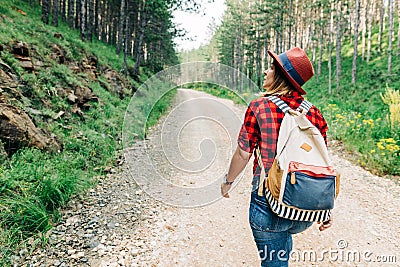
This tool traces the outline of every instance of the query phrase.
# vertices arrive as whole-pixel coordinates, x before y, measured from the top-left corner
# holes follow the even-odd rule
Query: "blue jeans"
[[[292,234],[300,233],[312,225],[312,222],[293,221],[279,217],[271,210],[269,205],[265,198],[257,195],[257,192],[253,192],[251,198],[249,214],[249,221],[257,247],[261,261],[261,266],[276,267],[283,267],[288,266],[289,257],[292,249]]]

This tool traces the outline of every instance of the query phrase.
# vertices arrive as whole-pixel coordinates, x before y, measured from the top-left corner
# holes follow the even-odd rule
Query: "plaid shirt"
[[[267,173],[272,165],[276,152],[276,147],[279,130],[284,114],[273,102],[264,97],[260,97],[260,98],[253,100],[249,105],[245,114],[244,122],[241,128],[238,139],[238,144],[241,149],[249,153],[253,153],[255,146],[259,144],[263,162]],[[312,106],[306,115],[309,121],[319,129],[326,143],[327,143],[327,137],[326,135],[328,128],[327,124],[320,111],[314,106]],[[294,91],[292,95],[288,96],[279,96],[284,101],[293,109],[297,109],[303,100],[303,98],[298,92]],[[260,170],[256,157],[254,157],[253,173],[255,176],[259,176]]]

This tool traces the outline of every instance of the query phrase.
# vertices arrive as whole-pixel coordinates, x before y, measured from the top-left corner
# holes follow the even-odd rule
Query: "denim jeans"
[[[251,198],[249,214],[249,221],[257,247],[261,261],[261,266],[276,267],[283,267],[288,266],[289,257],[292,249],[292,234],[300,233],[312,225],[312,222],[293,221],[279,217],[271,210],[269,205],[265,198],[257,195],[257,192],[253,192]]]

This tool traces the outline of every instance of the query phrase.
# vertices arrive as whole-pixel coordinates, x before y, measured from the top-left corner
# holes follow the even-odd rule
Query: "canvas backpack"
[[[312,105],[309,101],[304,100],[296,111],[290,108],[286,103],[276,96],[266,97],[278,106],[285,114],[280,127],[277,143],[277,153],[272,166],[269,171],[266,180],[264,165],[263,167],[259,146],[256,151],[256,156],[261,167],[260,184],[258,194],[266,196],[272,210],[279,216],[287,219],[303,221],[316,221],[320,222],[328,220],[334,206],[334,202],[339,192],[339,175],[337,175],[330,160],[325,142],[319,130],[307,119],[306,114]]]

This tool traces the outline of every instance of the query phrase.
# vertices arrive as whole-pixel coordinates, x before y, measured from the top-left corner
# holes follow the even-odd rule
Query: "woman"
[[[303,100],[302,95],[307,93],[300,87],[315,74],[312,65],[305,52],[300,48],[296,47],[278,55],[268,50],[269,55],[274,59],[270,68],[264,72],[265,76],[263,86],[265,90],[264,96],[254,100],[249,104],[238,139],[238,146],[232,158],[229,170],[221,187],[221,194],[229,199],[229,191],[234,180],[243,170],[247,164],[256,146],[260,147],[262,160],[267,174],[272,165],[276,152],[276,143],[279,130],[284,114],[278,107],[265,96],[277,96],[293,109],[297,109]],[[256,156],[253,167],[253,188],[250,201],[249,218],[250,224],[261,260],[261,266],[288,266],[289,256],[292,246],[292,235],[303,231],[312,225],[312,222],[296,221],[286,219],[279,217],[272,211],[265,197],[257,194],[260,172]],[[327,124],[321,113],[316,107],[312,106],[307,113],[307,117],[320,131],[326,142]],[[319,230],[323,231],[332,225],[332,219],[320,225]]]

